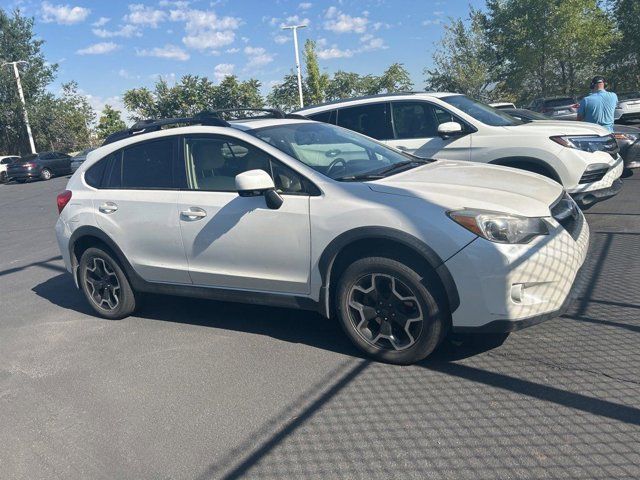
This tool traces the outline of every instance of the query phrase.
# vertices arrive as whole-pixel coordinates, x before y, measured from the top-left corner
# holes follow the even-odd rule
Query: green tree
[[[298,90],[297,75],[292,72],[285,76],[283,82],[273,86],[267,97],[267,102],[270,106],[281,109],[285,111],[290,111],[299,108],[299,95]],[[302,83],[303,91],[303,98],[308,98],[308,88],[305,82]]]
[[[41,98],[34,109],[33,122],[35,140],[40,149],[48,149],[62,151],[76,151],[90,146],[92,142],[92,126],[95,121],[95,114],[86,97],[80,93],[76,82],[70,82],[62,85],[62,93],[59,98],[49,94]]]
[[[42,52],[43,40],[36,38],[33,29],[33,19],[21,16],[19,9],[9,13],[0,8],[0,58],[4,61],[12,61],[23,60],[29,63],[21,68],[21,79],[28,112],[31,116],[39,107],[38,102],[48,102],[50,98],[45,89],[55,77],[57,65],[47,63]],[[0,73],[0,153],[7,154],[26,153],[30,151],[26,130],[23,119],[23,108],[18,96],[15,79],[12,72],[8,67],[4,67]]]
[[[360,94],[361,78],[359,74],[352,72],[347,72],[340,70],[334,73],[327,86],[326,93],[326,99],[331,101],[353,97]]]
[[[414,87],[410,77],[409,73],[402,63],[394,63],[385,70],[381,76],[377,79],[378,85],[378,91],[375,93],[389,93],[409,91]]]
[[[603,56],[601,64],[610,74],[612,85],[619,91],[640,90],[640,2],[636,0],[611,0],[610,5],[617,27],[618,35],[609,53]]]
[[[602,53],[607,51],[615,38],[613,22],[598,0],[537,0],[533,2],[526,0],[487,0],[487,12],[484,20],[488,42],[495,53],[497,60],[495,72],[496,79],[504,82],[505,87],[522,101],[538,96],[548,96],[558,94],[575,94],[584,91],[586,79],[597,72],[597,62]]]
[[[172,87],[163,79],[158,80],[155,85],[153,91],[144,87],[126,91],[123,98],[126,107],[133,113],[132,117],[136,120],[151,118],[185,117],[192,116],[203,111],[230,108],[261,108],[264,103],[260,93],[260,82],[254,79],[240,82],[236,76],[227,76],[217,86],[206,77],[187,75]]]
[[[325,101],[326,92],[329,82],[329,76],[325,73],[321,73],[315,48],[316,43],[309,39],[305,41],[304,53],[306,72],[305,82],[307,87],[307,92],[308,98],[305,98],[305,104],[318,104]]]
[[[434,66],[430,69],[425,69],[427,90],[458,92],[483,101],[488,101],[502,94],[497,88],[492,74],[495,63],[495,58],[485,36],[484,18],[480,12],[472,9],[467,22],[457,18],[444,27],[444,34],[439,47],[433,55]]]
[[[96,133],[99,140],[104,140],[109,135],[126,128],[126,124],[121,117],[121,112],[106,104],[98,121],[96,128]]]

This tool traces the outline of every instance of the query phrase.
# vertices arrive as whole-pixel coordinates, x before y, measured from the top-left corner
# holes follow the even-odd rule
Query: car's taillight
[[[68,190],[65,190],[57,196],[57,206],[59,215],[71,199],[72,197],[72,192]]]
[[[31,168],[35,167],[35,164],[33,163],[23,163],[22,166],[24,166],[26,168]]]

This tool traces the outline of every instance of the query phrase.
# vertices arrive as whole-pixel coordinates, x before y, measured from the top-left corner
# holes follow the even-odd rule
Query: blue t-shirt
[[[613,131],[615,109],[619,100],[615,93],[604,90],[599,90],[582,99],[578,111],[578,115],[582,117],[584,121],[601,125],[611,131]]]

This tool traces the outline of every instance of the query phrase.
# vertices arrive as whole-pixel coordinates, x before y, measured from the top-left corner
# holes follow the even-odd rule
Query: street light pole
[[[35,154],[36,150],[34,141],[31,129],[29,122],[27,110],[19,72],[18,64],[27,64],[27,61],[16,61],[14,62],[6,62],[1,65],[1,67],[12,65],[19,95],[23,108],[24,119],[31,149],[31,153]]]
[[[300,108],[304,107],[303,94],[302,85],[301,68],[299,58],[298,42],[297,35],[297,29],[304,28],[308,25],[300,24],[302,25],[283,26],[282,29],[285,30],[290,29],[293,33],[296,66],[297,72],[297,78],[299,98]]]

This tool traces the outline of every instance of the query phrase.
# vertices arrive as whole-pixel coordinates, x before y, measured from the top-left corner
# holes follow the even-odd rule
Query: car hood
[[[409,170],[386,178],[367,183],[370,189],[379,193],[409,196],[423,199],[435,204],[439,204],[446,210],[470,208],[496,211],[532,217],[550,216],[549,206],[562,195],[563,187],[554,181],[536,174],[505,167],[470,162],[438,160],[427,165]]]
[[[595,134],[600,136],[610,134],[610,132],[605,128],[595,124],[584,122],[561,120],[557,121],[551,120],[538,120],[515,126],[503,127],[515,133],[525,133],[550,135],[591,135]]]

